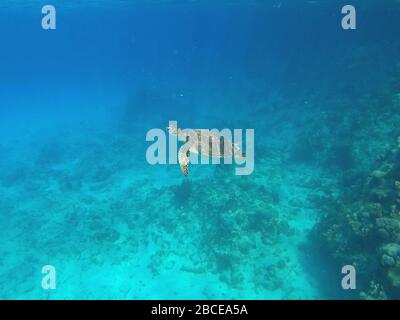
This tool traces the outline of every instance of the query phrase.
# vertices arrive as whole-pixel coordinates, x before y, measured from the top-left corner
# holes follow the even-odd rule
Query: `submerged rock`
[[[383,217],[381,218],[377,218],[376,221],[376,225],[378,229],[379,234],[387,239],[388,238],[393,241],[397,241],[400,240],[400,221],[393,218]]]
[[[389,243],[385,245],[381,249],[383,253],[391,257],[396,258],[400,256],[400,245],[396,243]]]
[[[389,281],[392,286],[396,288],[400,288],[400,267],[393,267],[395,268],[390,268],[387,275]]]
[[[385,267],[391,267],[395,265],[395,259],[392,257],[388,255],[384,254],[381,259],[381,264]]]

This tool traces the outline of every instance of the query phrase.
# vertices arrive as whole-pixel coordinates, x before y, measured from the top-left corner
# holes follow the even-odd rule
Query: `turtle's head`
[[[178,134],[178,130],[179,130],[176,125],[171,124],[166,128],[169,133],[169,134],[173,135],[177,135]]]

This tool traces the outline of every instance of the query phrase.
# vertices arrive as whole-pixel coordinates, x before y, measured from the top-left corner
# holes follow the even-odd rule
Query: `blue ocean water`
[[[241,1],[49,1],[56,9],[56,30],[43,30],[41,9],[48,1],[3,1],[0,5],[0,238],[0,299],[400,299],[400,128],[400,38],[400,1],[352,1],[357,11],[357,30],[344,30],[341,26],[343,1],[293,1],[287,0]],[[235,176],[234,165],[191,165],[189,177],[183,176],[177,164],[151,165],[146,161],[146,132],[157,127],[164,130],[170,120],[176,120],[181,128],[255,129],[255,171],[249,176]],[[344,291],[341,286],[343,265],[353,265],[357,271],[357,289]],[[56,267],[56,289],[48,290],[42,287],[42,266]]]

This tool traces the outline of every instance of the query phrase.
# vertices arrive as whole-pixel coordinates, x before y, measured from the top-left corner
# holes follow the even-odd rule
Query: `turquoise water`
[[[52,1],[57,13],[57,29],[44,31],[41,26],[43,1],[3,1],[0,7],[0,183],[0,299],[363,299],[400,298],[400,182],[400,128],[400,38],[400,3],[396,1],[353,1],[357,11],[357,29],[344,31],[341,27],[343,1],[101,1]],[[146,133],[155,127],[164,130],[170,120],[176,120],[182,128],[255,129],[255,171],[249,176],[235,176],[235,165],[191,165],[189,177],[183,176],[177,164],[151,165],[146,161]],[[350,264],[357,270],[357,289],[342,290],[342,266]],[[44,265],[55,266],[57,289],[47,290],[41,286]]]

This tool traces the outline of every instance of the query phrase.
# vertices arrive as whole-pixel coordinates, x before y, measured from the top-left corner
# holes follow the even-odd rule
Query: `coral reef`
[[[377,159],[378,167],[372,170],[370,174],[359,187],[360,193],[355,196],[344,196],[337,207],[330,210],[326,219],[321,221],[317,228],[331,255],[340,263],[351,263],[357,268],[360,286],[362,290],[360,297],[366,299],[378,299],[399,297],[400,291],[400,203],[399,184],[398,180],[400,176],[400,150],[397,137],[390,146],[384,156]]]

